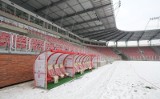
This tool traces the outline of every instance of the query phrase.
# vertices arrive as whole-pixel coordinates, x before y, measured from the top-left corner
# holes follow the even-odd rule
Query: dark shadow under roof
[[[143,40],[156,38],[160,38],[160,34],[159,32],[160,30],[142,31],[132,32],[122,31],[117,29],[116,26],[112,1],[110,0],[9,0],[35,13],[43,17],[72,32],[80,36],[80,37],[87,38],[95,40],[100,40],[109,41],[111,40],[116,41],[121,40],[119,41],[138,40]]]

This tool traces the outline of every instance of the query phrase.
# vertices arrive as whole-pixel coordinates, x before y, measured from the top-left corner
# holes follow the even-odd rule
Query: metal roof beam
[[[112,33],[114,34],[104,36],[103,38],[99,39],[100,40],[105,40],[107,38],[114,37],[112,36],[119,35],[119,32],[118,34],[116,33]]]
[[[131,37],[131,35],[134,33],[130,32],[124,32],[128,34],[124,37],[119,40],[126,40]]]
[[[89,35],[87,34],[94,33],[101,31],[107,31],[114,30],[118,30],[115,28],[111,28],[109,29],[104,29],[98,30],[94,30],[90,32],[86,32],[76,33],[77,35],[81,35],[84,36],[82,35],[86,36],[83,34]]]
[[[99,32],[106,31],[106,29],[101,29],[103,30],[96,30],[89,32],[87,32],[77,33],[77,35],[85,36],[93,34]]]
[[[113,32],[114,30],[109,31],[107,30],[104,31],[96,32],[83,36],[83,37],[87,37],[96,35],[97,37],[98,33],[104,32],[102,33],[107,32]],[[115,29],[115,31],[116,31],[116,30]]]
[[[105,31],[114,30],[117,28],[112,29],[114,28],[111,29],[104,29],[98,30],[94,30],[90,32],[87,32],[77,33],[78,35],[82,35],[86,36],[83,34],[89,35],[87,34],[94,33],[101,31]]]
[[[96,33],[90,35],[84,36],[84,38],[88,38],[93,37],[99,35],[99,33],[102,34],[104,34],[108,31],[102,31],[100,32],[96,32]]]
[[[72,32],[76,32],[81,30],[85,30],[97,27],[102,27],[104,25],[97,25],[95,26],[94,26],[83,28],[73,30]]]
[[[110,34],[112,34],[116,31],[105,31],[101,33],[96,35],[93,35],[87,38],[89,38],[94,39],[100,37]]]
[[[22,5],[30,1],[31,0],[27,0],[25,1],[21,1],[24,2],[20,4]]]
[[[40,12],[54,6],[67,1],[69,0],[58,0],[60,1],[49,3],[51,4],[47,5],[35,10],[35,12],[39,13]]]
[[[109,36],[111,36],[116,35],[114,34],[118,31],[114,32],[110,34],[106,35],[102,37],[97,38],[97,40],[101,40]]]
[[[97,38],[97,40],[101,40],[107,38],[105,37],[110,37],[112,35],[112,36],[116,34],[114,33],[112,33],[108,35],[106,35],[102,37]]]
[[[128,41],[134,34],[134,32],[132,33],[131,34],[128,39],[125,40]]]
[[[137,41],[139,41],[142,37],[144,35],[145,31],[143,31],[143,32],[140,36]]]
[[[128,39],[132,33],[131,32],[127,32],[127,34],[125,36],[118,40],[119,41],[126,41],[126,39]],[[125,31],[125,33],[126,33],[126,32]]]
[[[65,16],[63,16],[63,19],[77,15],[85,13],[91,11],[105,7],[111,5],[111,3],[107,3],[109,4],[102,5],[97,7],[91,8],[84,10],[71,14],[69,14]],[[55,19],[51,20],[54,22],[62,19],[61,16],[60,18]],[[60,0],[60,1],[61,1],[62,0]]]
[[[91,33],[89,34],[84,36],[82,35],[84,38],[95,35],[98,33],[103,33],[107,31],[100,31],[98,32]]]
[[[159,31],[148,40],[151,40],[159,34],[160,34],[160,31]]]
[[[98,33],[103,33],[107,31],[100,31],[102,32],[97,32],[91,33],[87,35],[82,36],[84,35],[81,36],[85,38],[86,38],[90,36],[95,35]]]
[[[123,41],[128,41],[130,37],[134,34],[133,32],[129,32],[128,34],[129,36]],[[126,34],[126,36],[127,36],[127,35]]]
[[[114,40],[117,42],[118,41],[127,35],[127,33],[124,33],[120,36],[116,38],[118,39]]]
[[[107,16],[100,18],[96,18],[85,21],[75,23],[75,24],[74,23],[72,24],[67,25],[63,26],[64,28],[69,27],[73,25],[73,24],[75,25],[74,26],[79,25],[81,24],[90,22],[99,20],[100,22],[100,19],[102,19],[113,16],[114,15],[111,15]]]
[[[119,33],[113,36],[111,36],[103,40],[110,41],[112,39],[117,37],[121,35],[121,33],[119,34]]]
[[[91,37],[88,38],[93,39],[94,39],[104,36],[111,34],[115,34],[114,33],[110,33],[106,32],[108,33],[104,32],[103,34],[96,36],[98,35]]]
[[[143,33],[144,32],[137,32],[139,33],[135,32],[134,33],[129,40],[136,40],[137,41]]]
[[[98,33],[97,35],[93,35],[86,37],[92,39],[100,37],[105,35],[109,32],[103,31],[105,32],[101,32],[100,34]]]
[[[75,26],[81,24],[90,22],[98,20],[98,18],[95,18],[90,20],[79,22],[75,23],[76,24],[73,23],[73,24],[71,24],[63,26],[64,28],[72,26],[72,25],[74,24],[74,25]]]

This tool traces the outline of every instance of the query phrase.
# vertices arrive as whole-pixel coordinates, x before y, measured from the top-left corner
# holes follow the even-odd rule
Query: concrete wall
[[[18,83],[28,81],[33,79],[33,66],[35,59],[36,55],[31,55],[9,54],[0,54],[0,87],[2,87]]]

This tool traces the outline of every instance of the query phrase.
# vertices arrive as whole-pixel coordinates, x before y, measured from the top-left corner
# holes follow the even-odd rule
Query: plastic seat
[[[0,32],[0,47],[9,47],[11,34],[10,34],[6,32]]]
[[[20,49],[26,49],[27,41],[27,37],[19,35],[17,35],[16,43],[16,47]]]
[[[80,68],[78,67],[78,63],[74,63],[75,72],[79,72],[78,73],[80,72]]]
[[[86,65],[86,69],[92,69],[90,61],[88,61],[84,64]]]
[[[63,64],[60,64],[59,67],[62,73],[66,75],[67,76],[70,74],[68,73],[67,73]]]
[[[56,73],[59,77],[64,78],[64,75],[61,71],[58,65],[60,64],[55,64],[54,67]]]
[[[54,71],[53,65],[48,65],[48,74],[54,79],[54,83],[58,83],[59,76],[57,75],[56,74],[55,69]]]
[[[78,63],[77,65],[80,70],[81,75],[85,70],[85,69],[81,63]]]

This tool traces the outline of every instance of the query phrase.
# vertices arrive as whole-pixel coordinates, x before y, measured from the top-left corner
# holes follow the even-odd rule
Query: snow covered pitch
[[[45,90],[37,88],[33,88],[33,81],[13,86],[0,89],[0,99],[160,99],[160,62],[146,61],[118,61],[111,64],[110,64],[100,67],[92,72],[88,73],[80,78],[57,87],[50,90]]]

